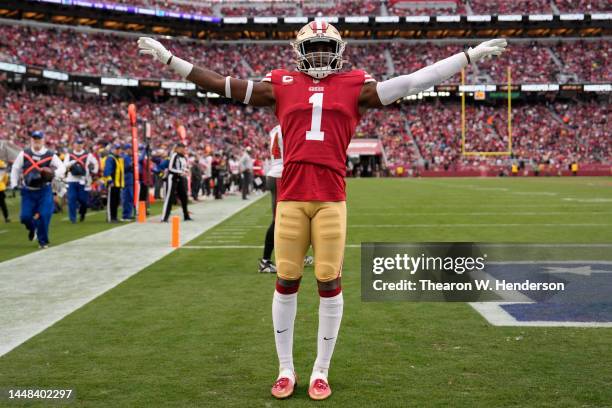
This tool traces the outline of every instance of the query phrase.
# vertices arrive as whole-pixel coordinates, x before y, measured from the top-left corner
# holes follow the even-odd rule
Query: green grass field
[[[347,248],[343,276],[345,303],[344,318],[330,373],[333,396],[323,404],[309,401],[305,382],[289,401],[275,401],[268,393],[277,372],[270,309],[275,277],[255,273],[261,249],[239,248],[209,249],[200,247],[260,245],[271,216],[266,197],[186,245],[200,248],[181,248],[106,293],[0,359],[0,387],[73,388],[76,392],[76,407],[228,407],[309,406],[318,405],[354,407],[612,407],[612,328],[492,327],[466,303],[362,303],[360,297],[360,248]],[[349,244],[373,241],[417,242],[448,241],[571,243],[612,243],[612,178],[534,178],[526,179],[360,179],[348,181]],[[307,381],[315,357],[318,301],[312,268],[306,269],[300,293],[295,335],[294,355],[298,376]],[[241,227],[247,228],[244,234],[234,232]]]

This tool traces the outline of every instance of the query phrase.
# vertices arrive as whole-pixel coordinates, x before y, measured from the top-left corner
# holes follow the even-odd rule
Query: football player
[[[320,297],[317,354],[309,383],[309,396],[317,401],[331,396],[328,372],[342,317],[343,307],[341,276],[346,233],[345,176],[346,151],[359,119],[367,109],[386,106],[405,96],[416,94],[449,78],[471,63],[475,63],[488,56],[501,54],[507,45],[504,39],[489,40],[413,73],[378,82],[363,70],[342,71],[345,42],[335,27],[323,21],[313,21],[301,28],[291,45],[295,51],[297,70],[276,69],[269,73],[259,83],[221,75],[208,69],[196,66],[174,55],[155,39],[142,37],[137,41],[141,53],[151,55],[183,77],[205,89],[253,106],[273,106],[284,136],[284,165],[276,211],[275,243],[277,267],[277,280],[272,305],[273,322],[277,352],[280,365],[279,374],[271,392],[277,399],[292,396],[296,382],[292,354],[294,323],[297,306],[297,294],[303,270],[303,258],[311,244],[314,254],[314,266]]]

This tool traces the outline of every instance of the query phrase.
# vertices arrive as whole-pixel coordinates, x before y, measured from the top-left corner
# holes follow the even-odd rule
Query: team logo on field
[[[535,291],[527,290],[517,291],[524,298],[519,302],[513,301],[507,302],[471,303],[472,307],[492,324],[503,326],[555,326],[612,327],[612,301],[609,296],[612,285],[612,261],[509,261],[488,267],[487,273],[496,278],[511,281],[527,279],[533,282],[541,281],[551,276],[563,280],[567,287],[564,291],[544,296]]]

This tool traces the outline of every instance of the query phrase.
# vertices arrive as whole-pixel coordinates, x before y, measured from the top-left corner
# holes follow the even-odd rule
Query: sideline
[[[173,251],[170,245],[170,224],[161,224],[158,216],[152,216],[146,224],[132,223],[104,231],[76,240],[0,263],[0,352],[0,357],[76,310]],[[245,201],[238,197],[228,197],[223,200],[208,201],[190,206],[195,222],[181,222],[181,242],[185,244],[268,194],[264,194]]]

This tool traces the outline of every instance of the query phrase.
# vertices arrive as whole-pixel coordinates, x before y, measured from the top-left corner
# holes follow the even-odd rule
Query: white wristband
[[[225,79],[225,95],[227,98],[231,98],[231,87],[230,76],[227,76]]]
[[[169,66],[177,73],[183,78],[186,78],[191,72],[193,68],[193,64],[190,63],[182,59],[172,55]]]
[[[244,100],[244,104],[248,104],[250,100],[252,94],[253,86],[253,81],[249,79],[246,92]]]

